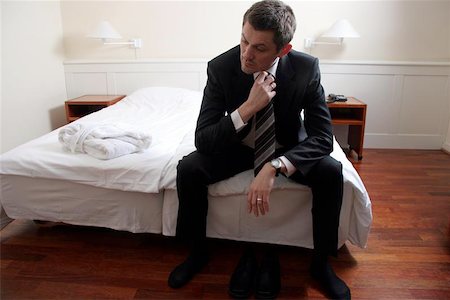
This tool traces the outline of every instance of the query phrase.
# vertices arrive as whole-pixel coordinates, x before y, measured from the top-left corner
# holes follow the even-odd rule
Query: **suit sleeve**
[[[218,79],[217,74],[209,62],[207,70],[208,79],[204,92],[203,99],[197,124],[195,136],[195,144],[198,151],[204,153],[208,154],[220,152],[233,145],[240,142],[230,115],[226,115],[226,103],[224,90]]]
[[[333,149],[333,137],[331,119],[328,107],[326,103],[323,89],[321,83],[321,77],[317,59],[315,59],[313,64],[310,78],[307,85],[303,100],[304,106],[304,125],[307,134],[307,138],[284,154],[294,166],[301,172],[306,175],[317,162],[324,157],[329,155]]]

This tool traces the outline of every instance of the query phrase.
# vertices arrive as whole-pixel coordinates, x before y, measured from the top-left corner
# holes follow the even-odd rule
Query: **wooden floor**
[[[212,241],[213,254],[209,266],[187,286],[179,290],[172,290],[167,285],[167,277],[172,268],[185,257],[186,249],[175,243],[173,239],[151,234],[136,234],[89,227],[63,226],[48,228],[39,227],[32,222],[16,220],[1,231],[1,299],[178,299],[227,299],[227,287],[230,275],[241,253],[242,245],[235,242],[220,240]],[[367,249],[360,249],[349,244],[340,249],[338,258],[332,261],[338,274],[346,281],[351,288],[353,299],[450,299],[450,156],[440,151],[390,150],[365,150],[363,162],[354,163],[368,190],[372,201],[374,218]],[[322,292],[307,274],[311,251],[292,247],[280,247],[280,257],[282,268],[282,289],[279,299],[325,298]]]

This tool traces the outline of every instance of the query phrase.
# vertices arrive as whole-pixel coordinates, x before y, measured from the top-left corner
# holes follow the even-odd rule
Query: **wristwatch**
[[[272,162],[270,162],[271,166],[276,170],[276,172],[275,176],[279,176],[279,175],[281,171],[282,163],[281,159],[277,158],[270,161]]]

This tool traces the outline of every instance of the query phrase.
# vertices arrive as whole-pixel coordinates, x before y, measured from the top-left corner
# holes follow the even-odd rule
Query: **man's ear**
[[[279,58],[280,56],[280,58],[284,56],[292,49],[292,45],[289,43],[285,45],[280,51],[278,55]]]

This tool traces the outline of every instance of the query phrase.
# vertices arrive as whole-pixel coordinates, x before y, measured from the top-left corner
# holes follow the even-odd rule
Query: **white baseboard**
[[[364,148],[375,148],[398,149],[416,149],[433,150],[437,150],[442,148],[442,136],[438,135],[431,135],[409,134],[376,134],[366,133],[364,139]]]
[[[450,143],[447,143],[443,144],[442,148],[446,153],[450,154]]]

